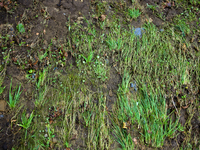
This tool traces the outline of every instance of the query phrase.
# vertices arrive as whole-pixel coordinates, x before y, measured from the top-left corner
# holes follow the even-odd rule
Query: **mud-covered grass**
[[[43,6],[54,7],[52,3],[41,3],[36,1],[31,5],[33,10],[38,10],[33,12],[34,16],[33,20],[41,22],[41,29],[32,30],[34,22],[26,20],[29,10],[26,10],[21,21],[14,26],[10,24],[1,25],[1,41],[0,89],[1,99],[8,103],[7,108],[1,114],[0,135],[10,137],[1,142],[2,149],[132,149],[160,148],[165,149],[198,149],[200,145],[199,136],[200,110],[199,99],[200,68],[199,59],[199,34],[200,26],[198,1],[177,1],[176,3],[170,2],[154,3],[150,1],[121,2],[90,1],[90,16],[80,14],[76,17],[66,14],[65,19],[60,24],[46,23],[51,15],[55,17],[59,11],[64,12],[65,2],[61,7],[49,10]],[[76,7],[87,7],[77,2]],[[21,30],[17,27],[22,22],[24,24]],[[63,35],[53,36],[54,31]],[[177,10],[175,17],[169,15]],[[159,18],[162,25],[159,25],[159,21],[153,22]],[[58,27],[58,31],[54,30],[53,26]]]

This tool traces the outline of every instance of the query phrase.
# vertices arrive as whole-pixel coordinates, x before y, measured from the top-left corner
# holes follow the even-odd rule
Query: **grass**
[[[21,124],[18,124],[18,126],[23,127],[25,130],[25,141],[27,136],[27,131],[31,124],[32,120],[34,116],[33,112],[34,113],[33,111],[30,115],[30,116],[27,117],[25,112],[23,112],[21,118]]]
[[[135,7],[132,9],[128,9],[128,15],[132,18],[130,19],[135,19],[135,20],[141,15],[140,11],[135,9]]]
[[[198,91],[200,73],[199,66],[199,57],[196,57],[196,53],[191,50],[192,44],[184,37],[191,32],[186,22],[180,17],[176,26],[169,26],[162,32],[153,24],[149,23],[143,24],[144,31],[143,35],[139,38],[131,32],[132,26],[128,26],[124,27],[119,20],[113,20],[111,24],[106,21],[97,20],[96,27],[91,20],[85,20],[88,26],[84,28],[79,24],[67,22],[67,29],[70,37],[66,43],[60,44],[59,39],[53,39],[44,52],[38,53],[39,61],[43,61],[47,56],[51,65],[39,71],[35,71],[38,77],[34,80],[30,79],[34,86],[31,96],[34,107],[30,116],[26,117],[26,111],[21,112],[16,116],[19,121],[18,125],[24,129],[19,132],[23,135],[18,143],[23,143],[19,145],[15,145],[16,149],[61,149],[73,147],[75,149],[112,149],[115,144],[115,148],[130,149],[138,149],[144,147],[162,148],[166,139],[175,138],[183,131],[188,133],[187,142],[187,147],[198,147],[198,142],[194,143],[190,141],[191,135],[185,126],[180,125],[179,118],[181,107],[189,103],[189,97],[182,95],[185,88],[194,92]],[[11,81],[9,95],[9,107],[14,109],[17,105],[21,95],[21,85],[12,92],[12,79]],[[64,50],[68,50],[72,55],[75,61],[75,65],[66,65],[68,59],[60,56]],[[177,100],[182,105],[178,108],[170,108],[168,104],[174,104],[170,101],[174,96],[179,97],[179,94],[183,96]],[[135,8],[129,9],[128,14],[132,19],[137,19],[141,14],[139,10]],[[98,3],[96,7],[103,12],[106,7],[106,3]],[[186,126],[192,126],[191,122],[194,112],[190,112],[190,116],[186,122]],[[110,88],[116,97],[113,102],[109,93]],[[57,47],[59,52],[50,51],[53,47]],[[187,110],[192,111],[194,106],[190,105]],[[196,99],[194,107],[199,106]],[[114,81],[118,76],[120,76],[120,80]],[[103,15],[98,10],[97,15]],[[114,71],[117,76],[112,77]],[[148,5],[151,10],[155,8]],[[117,86],[118,90],[111,88]],[[52,43],[59,43],[58,46]],[[129,85],[134,82],[134,86]]]
[[[4,77],[1,73],[0,80],[0,96],[2,94],[5,88],[6,87],[2,87],[3,82],[4,78]]]
[[[156,8],[159,6],[153,5],[149,5],[147,2],[147,8],[151,9],[153,12],[153,14],[155,10],[156,11],[158,10]]]
[[[12,78],[11,80],[9,94],[9,99],[8,104],[11,109],[14,109],[16,106],[20,98],[20,96],[22,92],[23,91],[20,92],[21,87],[21,83],[19,86],[17,91],[17,88],[14,89],[14,91],[12,91]]]

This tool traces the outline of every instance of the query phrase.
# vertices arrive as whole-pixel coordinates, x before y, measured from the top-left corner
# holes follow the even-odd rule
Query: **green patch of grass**
[[[186,20],[178,20],[178,21],[175,27],[177,29],[180,31],[181,31],[181,32],[184,37],[190,33],[190,28],[188,24],[186,24]]]
[[[147,89],[145,84],[142,89],[140,94],[139,94],[135,99],[131,93],[129,95],[127,92],[127,87],[123,85],[127,85],[129,84],[128,73],[126,73],[122,82],[122,84],[119,89],[118,99],[119,99],[117,106],[118,110],[117,116],[121,123],[122,124],[122,122],[127,122],[130,117],[131,124],[138,124],[138,128],[142,129],[141,130],[141,136],[142,134],[141,140],[148,144],[152,145],[154,147],[162,147],[164,143],[164,140],[168,137],[173,137],[175,136],[175,132],[180,129],[182,130],[182,126],[178,125],[178,120],[174,121],[173,123],[169,115],[167,113],[166,101],[165,98],[158,92],[154,92],[154,95],[151,90],[147,92]],[[117,141],[123,146],[121,147],[127,147],[124,145],[128,145],[128,141],[124,142],[120,141],[123,140],[122,135],[120,140],[118,136],[118,133],[123,132],[122,125],[118,126],[120,127],[114,127],[119,130],[120,128],[121,126],[121,130],[120,132],[118,131],[117,137]],[[127,139],[129,135],[127,133]]]
[[[102,81],[106,81],[107,78],[108,80],[108,73],[106,72],[108,72],[106,64],[106,61],[102,62],[98,57],[93,66],[94,71],[97,76],[97,78],[101,79]]]
[[[21,23],[19,23],[16,27],[18,31],[18,32],[23,33],[25,32],[25,29],[23,24]]]
[[[133,106],[136,113],[135,112],[136,119],[139,125],[143,129],[143,133],[141,133],[144,137],[144,141],[149,144],[150,144],[154,147],[159,147],[163,146],[165,138],[168,137],[173,137],[175,136],[175,132],[181,128],[180,124],[178,127],[178,120],[174,121],[173,123],[169,115],[167,115],[167,110],[166,105],[165,98],[159,94],[158,95],[154,94],[151,91],[150,95],[147,94],[147,90],[145,88],[147,87],[144,87],[143,92],[143,98],[142,98],[134,103]]]
[[[2,86],[4,79],[3,71],[2,70],[4,69],[0,70],[1,71],[2,71],[0,74],[0,96],[2,94],[5,88],[6,87],[2,87]],[[2,67],[1,65],[0,68]]]
[[[20,92],[21,87],[21,83],[18,88],[18,91],[16,87],[13,92],[11,88],[12,88],[12,78],[11,80],[9,94],[9,99],[8,104],[11,109],[15,108],[20,98],[20,96],[22,92],[23,91]]]
[[[23,112],[21,117],[21,121],[23,121],[19,124],[17,125],[20,126],[24,129],[25,129],[25,141],[27,137],[27,131],[30,126],[34,116],[34,112],[31,113],[29,117],[28,115],[27,117],[26,112]]]
[[[92,52],[88,55],[88,57],[83,56],[85,55],[81,55],[84,59],[85,61],[82,62],[88,64],[92,62],[93,56],[93,52]]]
[[[136,20],[141,14],[141,12],[137,9],[135,9],[135,7],[132,9],[128,9],[128,15],[132,18],[130,19],[135,19]]]
[[[149,5],[147,2],[147,8],[151,9],[153,12],[154,14],[154,11],[157,11],[156,7],[157,8],[159,7],[155,5]]]

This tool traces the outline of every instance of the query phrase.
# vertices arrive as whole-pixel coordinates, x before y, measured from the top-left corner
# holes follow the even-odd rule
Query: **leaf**
[[[87,58],[83,55],[81,55],[85,60],[87,63]]]
[[[93,57],[93,51],[88,57],[88,62],[92,62],[91,61]]]
[[[3,93],[3,92],[5,88],[6,87],[0,87],[0,94]]]
[[[21,23],[17,25],[17,29],[20,33],[24,33],[25,31],[24,25]]]
[[[134,136],[133,140],[136,145],[138,144],[137,140]]]
[[[106,18],[106,15],[101,14],[103,15],[101,15],[101,19],[102,23]]]
[[[127,129],[127,123],[125,122],[123,122],[123,127],[121,128]]]

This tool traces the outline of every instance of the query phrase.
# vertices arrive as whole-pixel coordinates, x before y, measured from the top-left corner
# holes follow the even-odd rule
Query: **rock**
[[[109,91],[109,96],[112,97],[113,95],[112,90]]]
[[[130,83],[130,87],[133,88],[134,84],[132,83]]]
[[[5,116],[1,114],[0,116],[0,120],[1,119]]]
[[[7,102],[4,100],[0,100],[0,111],[5,111],[6,109]]]
[[[33,80],[34,78],[35,80],[36,75],[34,72],[32,75]]]
[[[133,83],[130,83],[130,87],[133,88],[134,88],[135,91],[137,91],[137,87],[136,82],[135,80],[133,85]]]
[[[164,30],[165,29],[160,29],[160,32],[163,32]]]
[[[43,49],[47,50],[46,49],[48,48],[48,44],[46,40],[44,40],[43,42],[44,46],[43,44]]]
[[[107,88],[107,86],[104,82],[103,86],[106,90]]]
[[[137,87],[136,82],[135,80],[134,83],[133,87],[135,91],[137,91]]]
[[[47,138],[48,136],[48,134],[45,134],[44,137]]]
[[[52,138],[52,142],[55,144],[59,141],[55,138]]]
[[[107,59],[105,59],[106,65],[109,65],[109,60]]]
[[[144,28],[136,28],[134,29],[133,27],[134,33],[135,35],[141,38],[143,33],[145,33]]]

